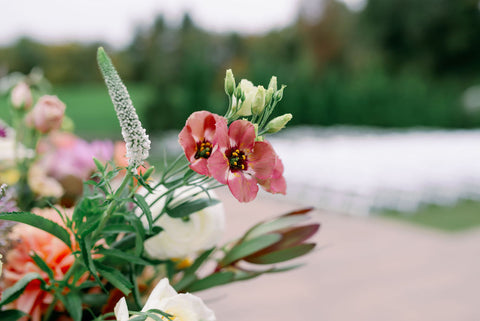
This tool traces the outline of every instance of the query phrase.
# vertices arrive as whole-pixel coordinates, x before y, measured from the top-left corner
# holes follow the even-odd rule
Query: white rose
[[[163,231],[153,237],[148,239],[144,244],[146,252],[152,257],[157,259],[184,258],[203,250],[206,250],[216,245],[220,240],[225,227],[225,215],[223,205],[220,203],[204,209],[190,215],[186,221],[168,216],[165,212],[155,223],[155,225],[162,227]],[[161,213],[164,207],[164,199],[162,199],[150,207],[154,220]],[[160,195],[166,191],[164,187],[158,187],[153,194],[146,195],[146,203],[150,204]],[[182,194],[183,197],[187,197],[201,190],[197,189],[188,192],[188,194]],[[203,192],[191,199],[208,197]],[[137,208],[137,215],[141,214],[141,210]],[[211,197],[215,198],[215,194],[210,192]],[[179,189],[177,193],[181,193],[182,189]],[[145,224],[147,218],[143,217]]]
[[[214,312],[206,306],[202,300],[198,297],[188,293],[184,294],[179,294],[170,286],[167,278],[163,278],[154,288],[141,312],[146,312],[152,309],[157,309],[174,316],[174,320],[189,321],[217,321]],[[128,308],[124,297],[119,300],[114,309],[115,314],[117,321],[125,321],[129,320]],[[154,319],[149,318],[146,320],[150,321]]]
[[[258,90],[258,87],[254,86],[253,83],[245,79],[242,79],[239,84],[240,87],[242,91],[245,95],[245,99],[240,106],[240,108],[236,113],[237,115],[242,116],[250,116],[252,113],[252,105],[253,103]]]

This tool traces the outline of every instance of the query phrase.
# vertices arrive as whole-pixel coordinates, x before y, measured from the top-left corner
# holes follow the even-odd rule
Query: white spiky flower
[[[97,53],[97,57],[98,63],[106,84],[118,118],[122,131],[123,138],[126,143],[126,156],[129,161],[129,166],[132,170],[143,164],[144,160],[148,158],[151,143],[145,129],[143,128],[126,88],[122,82],[110,59],[101,46]]]

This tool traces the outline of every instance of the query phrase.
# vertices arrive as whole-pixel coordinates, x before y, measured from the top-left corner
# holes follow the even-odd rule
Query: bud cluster
[[[278,102],[282,100],[285,84],[278,89],[277,82],[277,77],[272,76],[266,90],[262,85],[256,86],[249,80],[243,79],[237,85],[231,69],[227,69],[225,79],[225,92],[229,98],[229,108],[225,116],[229,122],[231,122],[241,117],[246,118],[250,117],[250,121],[254,124],[257,130],[257,140],[263,140],[261,135],[269,133],[275,133],[283,129],[288,122],[292,119],[292,115],[288,113],[277,117],[269,121],[268,120]]]

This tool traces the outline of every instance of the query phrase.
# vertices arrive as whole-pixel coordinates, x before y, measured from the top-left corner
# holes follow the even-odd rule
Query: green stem
[[[127,167],[127,171],[119,188],[118,188],[113,196],[113,200],[111,202],[108,206],[100,223],[98,227],[95,231],[92,237],[93,242],[95,242],[96,238],[101,234],[110,217],[113,213],[116,207],[118,202],[117,201],[120,197],[123,192],[125,188],[128,184],[132,175],[131,169]]]

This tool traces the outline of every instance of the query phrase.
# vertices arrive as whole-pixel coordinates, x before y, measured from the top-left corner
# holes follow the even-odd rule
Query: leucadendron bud
[[[258,86],[257,92],[254,98],[252,105],[252,113],[255,115],[259,115],[263,112],[265,105],[265,96],[266,92],[264,87],[262,86]]]
[[[268,89],[273,89],[273,91],[277,91],[277,78],[276,76],[272,76],[268,86]]]
[[[231,69],[229,69],[226,71],[225,82],[225,91],[228,96],[232,96],[235,90],[236,84],[235,86],[235,81],[233,73]]]
[[[266,133],[274,133],[278,132],[285,127],[285,126],[292,118],[292,114],[288,113],[281,116],[279,116],[273,119],[266,125],[265,130]]]

